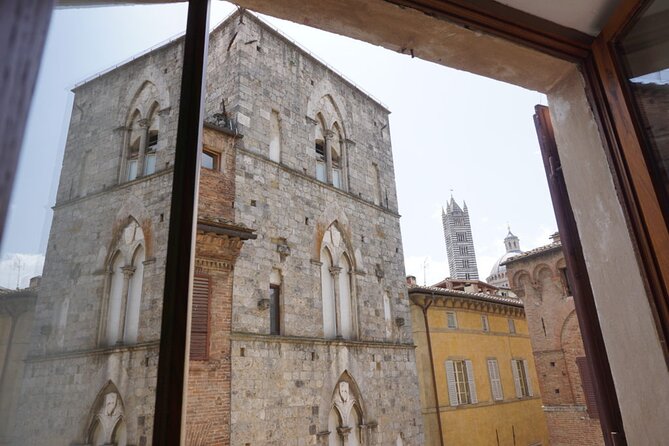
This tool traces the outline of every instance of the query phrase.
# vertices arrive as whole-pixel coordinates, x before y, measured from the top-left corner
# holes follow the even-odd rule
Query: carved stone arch
[[[128,197],[123,203],[116,215],[114,228],[114,231],[118,231],[118,226],[124,227],[123,221],[129,218],[134,218],[140,226],[143,232],[146,259],[152,259],[154,255],[154,237],[152,225],[152,220],[143,202],[135,197]]]
[[[356,405],[359,412],[360,418],[364,424],[366,417],[365,403],[359,387],[356,381],[347,370],[345,370],[339,377],[335,384],[331,394],[331,406],[337,407],[343,425],[347,425],[350,412]],[[345,401],[344,392],[348,392],[348,400]],[[350,410],[347,413],[346,409]]]
[[[346,245],[346,249],[353,258],[355,251],[352,242],[352,235],[348,218],[339,205],[333,202],[328,204],[322,212],[316,219],[316,229],[314,233],[314,241],[312,253],[312,258],[316,260],[320,254],[321,246],[325,233],[334,223],[341,234]],[[359,268],[362,266],[358,264],[357,258],[353,259],[354,268]]]
[[[345,123],[349,122],[350,118],[343,107],[345,102],[337,93],[333,85],[327,78],[323,78],[315,85],[309,98],[307,104],[307,111],[306,116],[313,120],[320,109],[324,97],[330,102],[338,119],[329,119],[327,130],[331,127],[335,120],[340,123],[343,134],[343,138],[349,138]]]
[[[93,401],[83,435],[84,441],[88,444],[95,446],[99,444],[111,444],[114,435],[120,423],[125,423],[125,409],[123,400],[118,389],[112,380],[108,380],[98,393]],[[96,439],[96,435],[101,435],[101,439]]]
[[[119,251],[124,256],[125,264],[132,264],[132,258],[139,244],[143,244],[145,251],[145,256],[147,250],[145,241],[146,239],[146,232],[138,220],[131,214],[123,218],[117,219],[113,226],[111,239],[107,250],[108,254],[105,264],[109,266]],[[127,232],[132,228],[133,231],[140,231],[135,233],[129,241],[130,234]]]
[[[170,108],[171,104],[169,90],[162,75],[157,68],[153,69],[146,69],[143,73],[139,74],[130,82],[126,91],[126,99],[121,103],[125,105],[120,108],[119,122],[123,122],[126,126],[128,123],[128,118],[134,109],[139,109],[142,114],[142,117],[146,118],[150,108],[156,101],[159,105],[161,111]],[[147,89],[151,90],[152,96],[147,95]],[[149,100],[142,100],[143,93]]]

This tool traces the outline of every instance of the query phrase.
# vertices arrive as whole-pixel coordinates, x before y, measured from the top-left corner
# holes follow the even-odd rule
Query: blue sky
[[[452,194],[458,202],[467,201],[471,217],[480,275],[485,280],[493,263],[504,251],[502,240],[508,223],[521,240],[521,248],[528,249],[548,242],[547,236],[556,229],[532,118],[534,104],[546,103],[545,97],[537,93],[393,52],[358,41],[272,18],[265,18],[273,25],[387,105],[391,111],[391,132],[407,273],[432,283],[448,275],[445,248],[441,226],[441,208]],[[185,30],[186,4],[110,7],[58,10],[54,13],[29,120],[0,261],[0,286],[15,287],[18,279],[23,287],[31,275],[39,274],[45,248],[72,103],[71,86],[87,77],[121,62]],[[213,2],[211,23],[212,27],[233,10],[234,6],[221,2]]]

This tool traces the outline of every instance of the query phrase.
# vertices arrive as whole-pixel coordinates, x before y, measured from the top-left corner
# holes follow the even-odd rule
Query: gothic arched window
[[[356,335],[356,325],[354,271],[353,264],[342,235],[336,225],[332,224],[325,233],[323,237],[320,259],[321,265],[321,288],[323,315],[323,324],[324,336],[329,339],[335,338],[354,339]]]
[[[319,112],[315,114],[313,121],[315,126],[314,141],[316,164],[316,178],[320,181],[326,183],[343,190],[347,190],[346,163],[346,141],[343,130],[341,116],[330,95],[325,95],[318,102],[317,108]]]
[[[130,115],[125,124],[127,131],[124,153],[124,158],[121,167],[120,181],[132,181],[139,177],[150,175],[156,172],[157,166],[157,151],[159,147],[160,135],[160,117],[161,105],[165,107],[165,103],[159,104],[157,98],[164,102],[166,98],[160,96],[159,90],[152,82],[146,81],[137,92],[129,107]]]
[[[120,343],[132,344],[137,341],[143,282],[145,256],[143,232],[137,221],[131,218],[128,224],[119,234],[114,253],[109,262],[106,298],[107,302],[104,322],[104,344],[110,346]]]
[[[348,373],[344,372],[336,386],[332,397],[331,408],[328,418],[328,446],[360,446],[367,443],[365,440],[365,432],[363,431],[364,421],[363,405],[358,387]]]
[[[88,428],[87,443],[92,446],[103,446],[107,445],[122,446],[127,446],[127,432],[125,420],[124,405],[121,397],[115,385],[110,381],[105,386],[96,399],[93,405],[90,418],[90,423]]]

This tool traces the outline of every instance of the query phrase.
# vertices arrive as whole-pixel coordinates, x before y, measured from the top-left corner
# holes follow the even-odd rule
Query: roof
[[[493,303],[508,305],[520,308],[525,308],[521,300],[516,298],[479,293],[473,293],[429,286],[410,285],[408,289],[409,294],[416,293],[429,294],[433,295],[457,297]]]
[[[266,22],[257,15],[243,8],[239,8],[229,15],[216,25],[209,33],[211,35],[224,27],[234,19],[243,14],[253,19],[264,28],[296,48],[306,56],[338,77],[389,113],[391,112],[386,105],[368,92],[314,54],[273,26]],[[135,60],[145,56],[152,52],[165,48],[184,38],[186,32],[181,32],[138,53],[114,65],[92,75],[76,83],[70,90],[74,90],[102,76]]]
[[[501,263],[501,265],[506,265],[513,262],[526,259],[530,257],[554,250],[561,249],[561,242],[554,242],[549,244],[535,248],[518,255],[512,257]]]

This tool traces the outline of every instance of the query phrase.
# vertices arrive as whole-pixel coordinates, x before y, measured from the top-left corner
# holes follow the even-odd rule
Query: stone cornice
[[[108,355],[116,353],[121,353],[133,351],[148,350],[153,348],[157,349],[159,347],[160,341],[158,340],[130,345],[123,345],[108,347],[101,347],[60,352],[49,353],[42,355],[31,355],[27,357],[25,361],[28,363],[36,363],[50,361],[55,361],[64,359],[68,359],[80,357]]]
[[[287,336],[273,335],[242,332],[235,331],[231,333],[231,341],[256,341],[270,343],[301,344],[327,345],[332,346],[338,346],[359,348],[360,347],[379,348],[396,349],[411,350],[415,349],[415,344],[398,343],[375,341],[354,340],[334,339],[327,339],[311,337]]]

